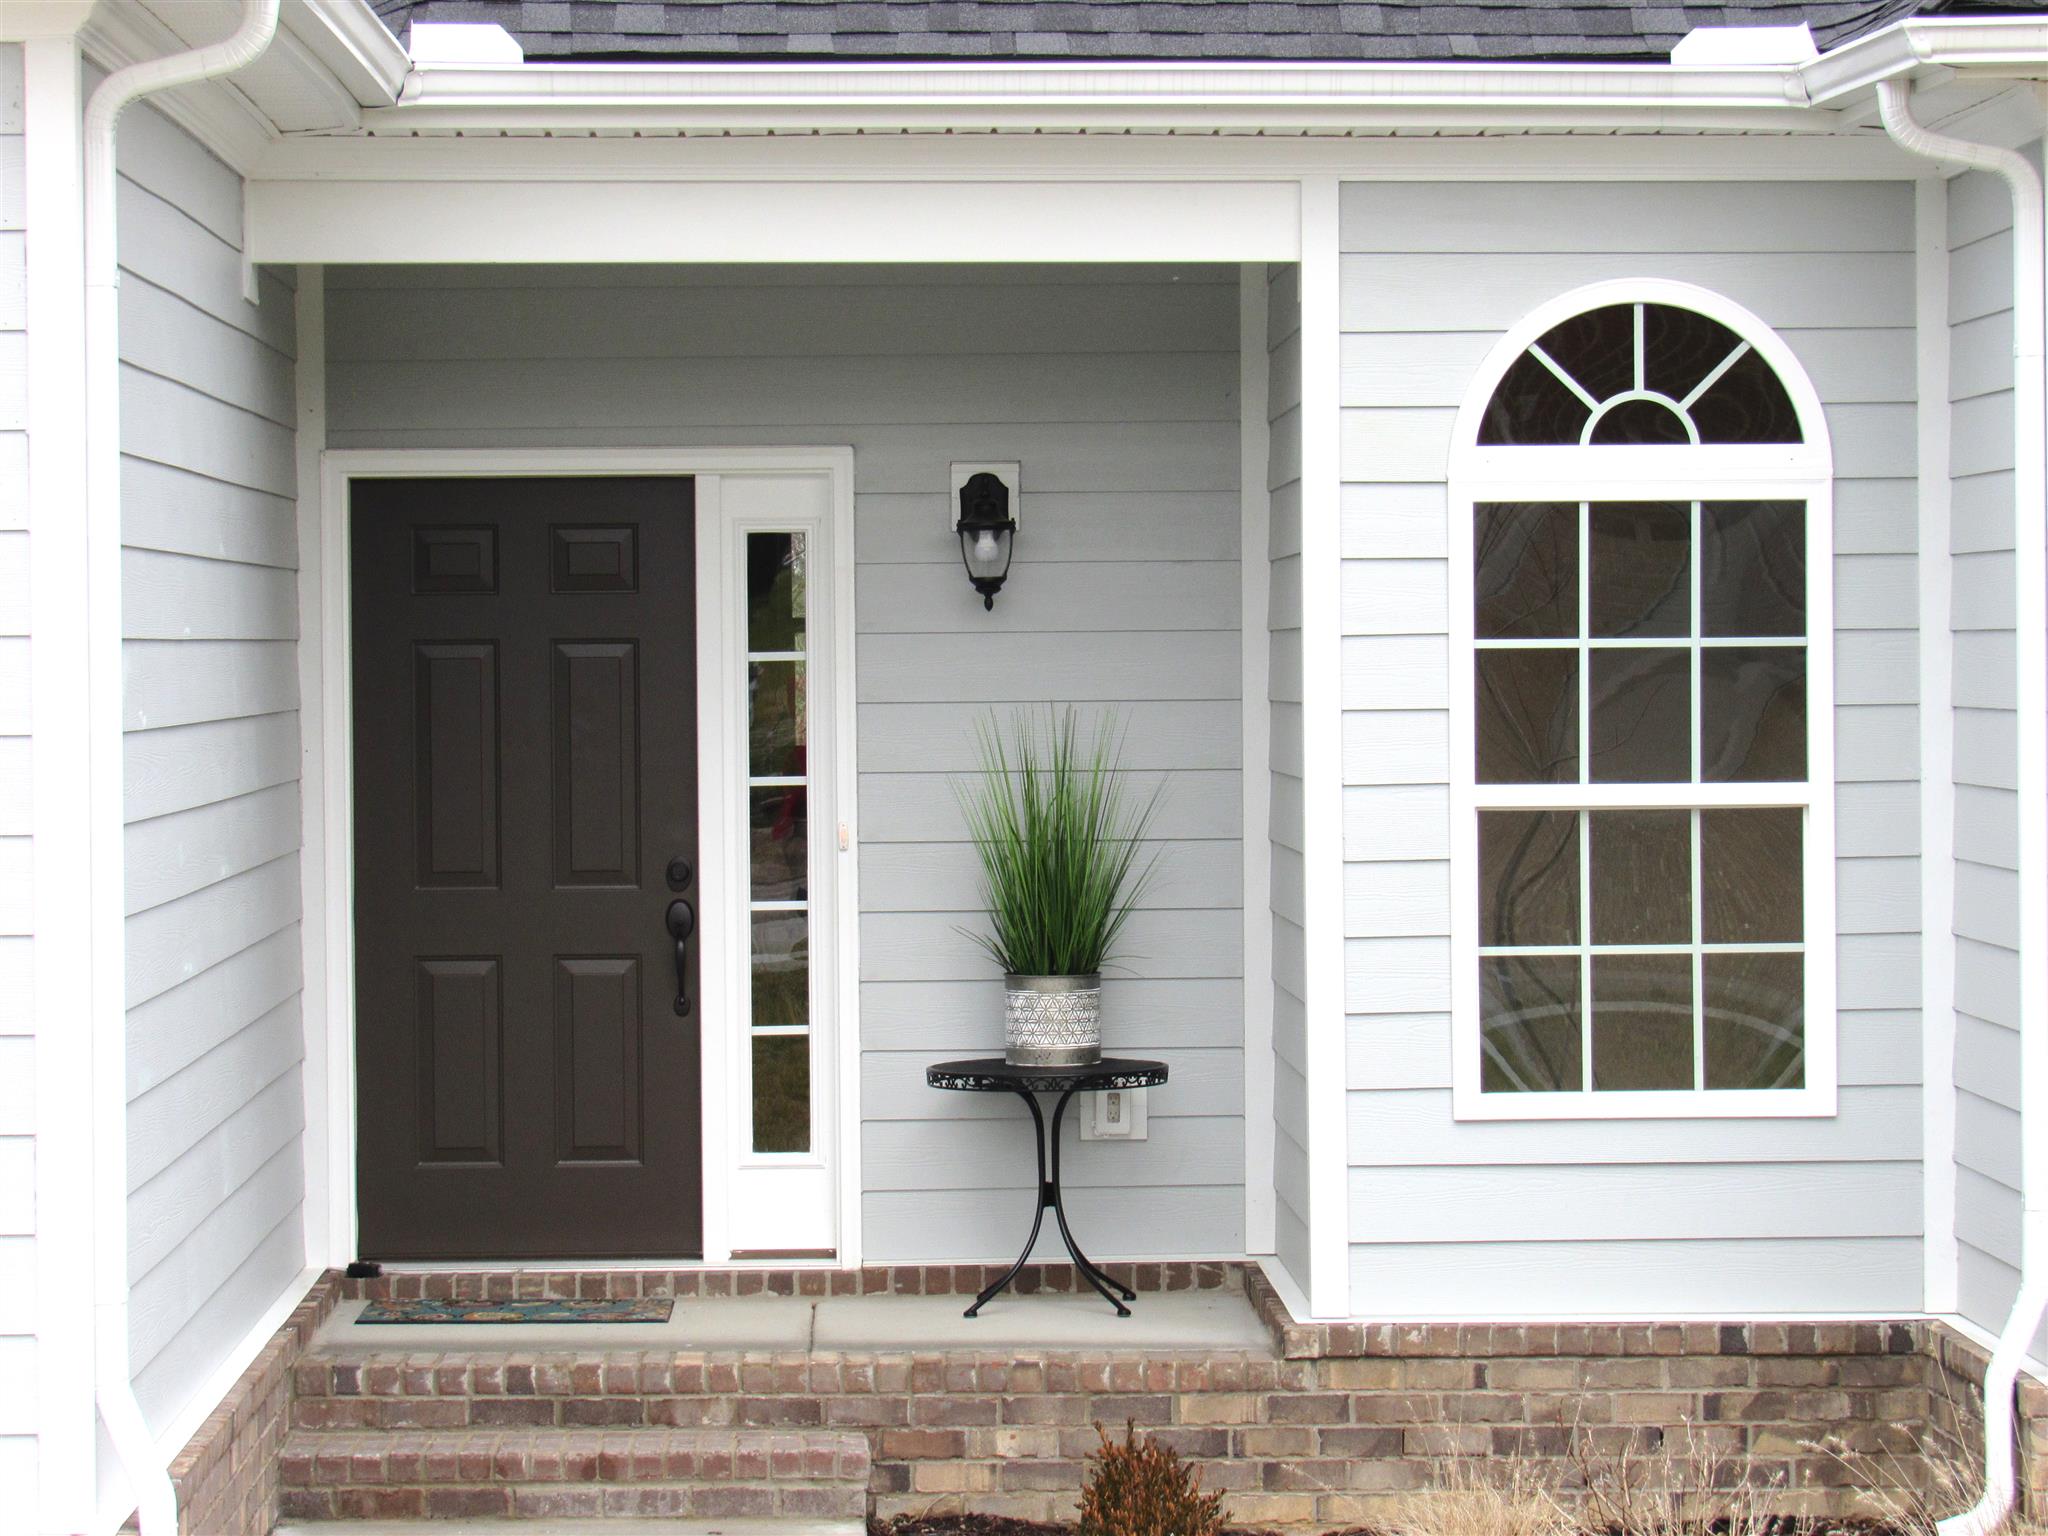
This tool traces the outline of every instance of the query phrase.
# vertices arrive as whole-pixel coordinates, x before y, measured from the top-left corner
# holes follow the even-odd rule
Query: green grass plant
[[[1157,854],[1145,858],[1141,847],[1159,801],[1159,788],[1142,796],[1121,765],[1122,733],[1112,717],[1085,733],[1075,709],[1016,712],[1007,729],[992,716],[976,723],[981,776],[955,786],[980,862],[989,931],[963,930],[1009,974],[1074,976],[1098,973],[1115,958],[1130,916],[1155,873]]]

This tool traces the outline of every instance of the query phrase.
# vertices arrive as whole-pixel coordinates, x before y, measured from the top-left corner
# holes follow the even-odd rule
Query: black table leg
[[[1124,1317],[1131,1315],[1124,1302],[1136,1300],[1134,1292],[1116,1282],[1082,1253],[1073,1237],[1064,1212],[1060,1182],[1060,1132],[1066,1108],[1076,1089],[1065,1089],[1056,1105],[1049,1132],[1035,1095],[1028,1090],[1015,1089],[1031,1110],[1038,1172],[1038,1200],[1031,1229],[1017,1261],[996,1281],[982,1291],[963,1316],[975,1318],[983,1305],[1010,1285],[1028,1262],[1041,1229],[1045,1210],[1053,1210],[1062,1238],[1079,1274]],[[1048,1176],[1048,1145],[1050,1149],[1050,1172]]]

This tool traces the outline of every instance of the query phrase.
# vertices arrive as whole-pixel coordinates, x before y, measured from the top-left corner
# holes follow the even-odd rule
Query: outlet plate
[[[1137,1141],[1147,1138],[1147,1089],[1141,1088],[1095,1092],[1087,1095],[1088,1107],[1082,1119],[1080,1134],[1083,1140]]]

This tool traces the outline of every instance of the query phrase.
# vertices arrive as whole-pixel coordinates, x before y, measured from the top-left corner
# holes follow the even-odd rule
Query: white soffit
[[[1671,50],[1670,58],[1674,66],[1701,68],[1755,66],[1800,66],[1819,58],[1819,53],[1807,24],[1792,27],[1696,27]]]

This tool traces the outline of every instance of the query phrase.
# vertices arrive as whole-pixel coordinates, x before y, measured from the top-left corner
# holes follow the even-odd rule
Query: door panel
[[[677,947],[666,929],[671,859],[696,867],[694,512],[687,478],[359,481],[351,491],[359,1186],[362,1255],[390,1259],[689,1257],[701,1252],[700,1021],[678,1010]],[[684,948],[682,986],[697,996],[695,943]]]

